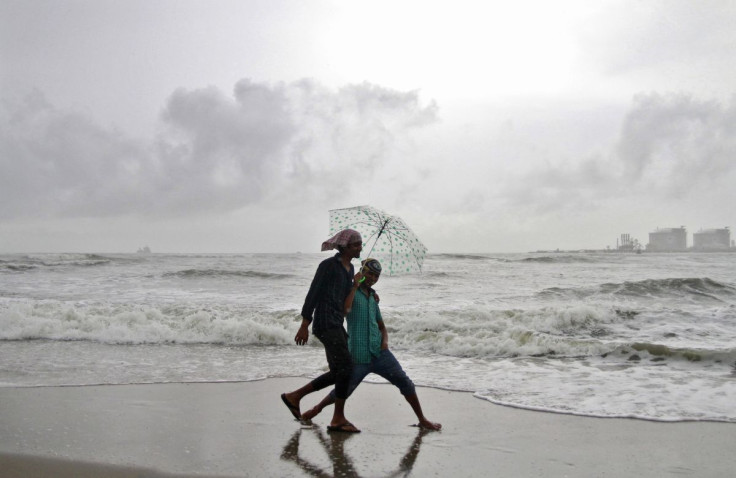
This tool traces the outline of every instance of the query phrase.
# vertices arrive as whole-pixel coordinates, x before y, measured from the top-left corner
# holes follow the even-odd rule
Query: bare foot
[[[442,425],[438,423],[435,423],[425,419],[423,419],[416,425],[420,428],[424,429],[437,431],[441,429]]]
[[[349,422],[345,422],[335,425],[328,425],[327,430],[331,432],[354,433],[359,433],[362,431]]]
[[[310,420],[316,416],[322,411],[316,407],[313,408],[301,414],[301,418],[304,420]]]

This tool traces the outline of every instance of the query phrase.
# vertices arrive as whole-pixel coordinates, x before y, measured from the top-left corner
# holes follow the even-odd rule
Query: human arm
[[[308,328],[311,323],[312,322],[302,317],[302,321],[300,326],[295,337],[295,341],[297,345],[305,345],[308,341],[309,336],[309,332]]]
[[[388,333],[383,321],[383,318],[379,306],[376,302],[376,322],[378,327],[381,334],[381,345],[380,350],[388,350]]]
[[[311,322],[313,318],[313,314],[319,300],[323,293],[324,286],[328,273],[328,265],[327,261],[323,261],[318,267],[309,289],[302,308],[301,316]]]
[[[381,344],[381,350],[387,350],[388,348],[388,333],[383,321],[378,319],[377,324],[382,337]]]
[[[362,273],[358,272],[354,277],[353,284],[349,293],[345,300],[344,305],[344,315],[347,315],[351,310],[355,295],[360,286],[360,282],[363,277]]]
[[[312,323],[314,312],[320,299],[323,294],[324,286],[328,272],[326,261],[323,261],[318,267],[304,302],[301,313],[302,321],[299,329],[295,337],[295,342],[299,345],[304,345],[308,342],[309,334],[308,326]]]

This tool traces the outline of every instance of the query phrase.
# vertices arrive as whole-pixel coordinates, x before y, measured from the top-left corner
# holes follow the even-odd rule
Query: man
[[[329,367],[329,371],[297,390],[281,395],[281,399],[296,419],[302,419],[299,407],[300,400],[307,394],[335,384],[335,407],[332,419],[328,430],[355,433],[360,432],[344,415],[345,400],[348,396],[348,386],[352,369],[352,362],[347,342],[347,334],[343,326],[345,301],[352,288],[354,270],[351,260],[359,257],[362,249],[362,238],[356,230],[345,229],[322,244],[322,250],[338,249],[338,254],[321,262],[315,274],[301,312],[302,322],[294,340],[299,346],[307,343],[309,335],[308,327],[312,323],[312,332],[324,345]]]
[[[354,391],[367,374],[376,373],[397,387],[411,406],[419,421],[418,426],[430,430],[441,430],[441,424],[429,421],[424,415],[413,383],[403,370],[399,362],[388,348],[388,334],[372,287],[379,280],[382,265],[375,259],[368,258],[363,263],[361,271],[356,275],[350,292],[345,302],[345,312],[347,316],[349,340],[349,348],[353,361],[353,370],[348,389],[348,396]],[[337,404],[335,392],[328,394],[317,406],[301,415],[304,420],[312,418],[321,412],[324,407],[333,403]]]

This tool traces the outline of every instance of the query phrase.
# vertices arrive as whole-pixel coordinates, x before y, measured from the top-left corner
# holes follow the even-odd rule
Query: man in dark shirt
[[[329,367],[329,371],[297,390],[280,395],[282,400],[295,418],[300,419],[301,415],[299,407],[300,400],[308,394],[322,389],[334,384],[336,401],[333,415],[328,431],[356,433],[360,431],[345,418],[344,407],[348,394],[348,387],[352,369],[352,360],[348,349],[347,334],[343,326],[344,318],[344,303],[353,286],[354,270],[351,260],[359,257],[362,249],[362,239],[359,233],[351,229],[345,229],[321,245],[323,251],[337,248],[339,252],[333,257],[322,261],[317,270],[302,308],[302,322],[294,340],[299,346],[307,343],[309,335],[308,326],[313,323],[313,333],[324,345]]]

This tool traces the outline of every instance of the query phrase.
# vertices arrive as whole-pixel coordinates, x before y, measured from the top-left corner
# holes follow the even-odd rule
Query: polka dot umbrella
[[[386,213],[370,206],[357,206],[357,207],[329,210],[329,216],[330,236],[342,230],[348,228],[354,229],[361,233],[363,240],[363,258],[373,257],[381,262],[384,271],[388,271],[390,276],[405,273],[421,272],[424,259],[427,249],[401,218]]]

